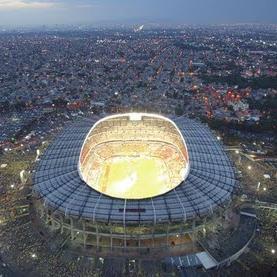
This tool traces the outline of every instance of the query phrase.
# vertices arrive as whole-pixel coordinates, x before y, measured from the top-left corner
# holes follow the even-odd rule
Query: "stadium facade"
[[[197,234],[222,223],[224,212],[229,208],[236,181],[233,167],[221,144],[212,133],[208,127],[194,120],[182,117],[169,119],[162,116],[142,113],[131,113],[110,116],[100,119],[84,119],[67,127],[47,149],[36,169],[33,188],[34,204],[41,219],[52,229],[68,235],[75,246],[88,253],[104,252],[108,255],[138,256],[150,254],[169,255],[172,249],[181,253],[193,253],[197,251]]]

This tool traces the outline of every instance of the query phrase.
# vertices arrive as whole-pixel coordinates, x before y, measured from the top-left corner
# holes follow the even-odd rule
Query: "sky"
[[[37,25],[72,24],[116,23],[127,23],[140,22],[143,24],[148,22],[167,23],[200,24],[244,23],[277,23],[277,0],[0,0],[0,26],[12,25],[14,26]]]

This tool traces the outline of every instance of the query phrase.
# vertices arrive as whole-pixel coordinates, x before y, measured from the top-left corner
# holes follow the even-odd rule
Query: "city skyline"
[[[277,23],[276,11],[277,7],[277,2],[273,0],[257,1],[259,0],[229,1],[225,0],[221,1],[215,0],[198,0],[194,1],[190,0],[175,0],[171,1],[165,0],[154,0],[150,2],[145,0],[136,1],[130,1],[122,0],[118,1],[112,0],[83,0],[79,1],[73,0],[0,0],[0,25],[5,26],[19,26],[75,24],[119,24],[150,23],[177,24],[222,24],[245,23]]]

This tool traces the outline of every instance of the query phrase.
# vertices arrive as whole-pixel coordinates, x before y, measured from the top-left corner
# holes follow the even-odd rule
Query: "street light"
[[[250,169],[251,171],[252,167],[250,165],[247,167],[249,171]]]
[[[262,189],[265,191],[268,189],[265,187]]]
[[[238,154],[239,154],[239,150],[235,150],[235,153]]]
[[[271,253],[274,254],[275,254],[276,250],[275,252],[275,249],[271,249]]]
[[[99,256],[99,260],[103,265],[104,259],[105,258],[100,257]]]

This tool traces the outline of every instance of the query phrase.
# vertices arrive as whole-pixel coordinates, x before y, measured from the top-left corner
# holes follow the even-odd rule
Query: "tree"
[[[179,116],[183,115],[184,111],[182,106],[180,105],[182,104],[178,104],[175,108],[175,113],[178,117]]]

